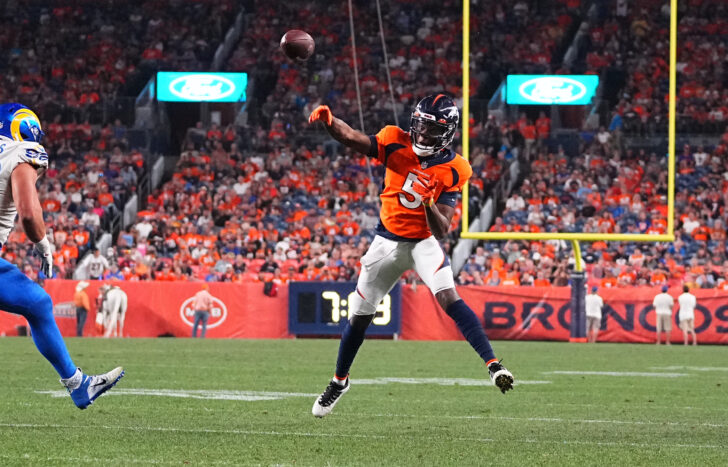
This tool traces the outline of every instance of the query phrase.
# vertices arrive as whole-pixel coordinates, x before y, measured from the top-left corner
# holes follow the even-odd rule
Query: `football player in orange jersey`
[[[504,393],[513,387],[513,376],[496,358],[479,319],[457,294],[449,260],[437,240],[446,237],[454,213],[458,194],[472,173],[469,162],[449,148],[459,123],[459,111],[452,99],[443,93],[422,98],[412,113],[409,133],[395,126],[386,126],[375,136],[367,136],[335,117],[327,106],[319,106],[310,114],[309,123],[320,121],[334,139],[357,152],[379,160],[386,167],[379,224],[376,228],[376,236],[365,255],[361,259],[362,269],[358,279],[355,300],[350,304],[351,316],[342,335],[334,378],[315,402],[311,412],[318,417],[328,416],[340,397],[350,389],[349,369],[364,339],[366,330],[375,315],[376,307],[405,271],[413,268],[433,293],[440,305],[455,322],[462,333],[486,364],[494,384]]]

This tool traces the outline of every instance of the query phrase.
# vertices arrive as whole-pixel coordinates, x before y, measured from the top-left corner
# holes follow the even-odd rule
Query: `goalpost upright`
[[[556,240],[570,240],[575,258],[575,272],[572,276],[572,317],[570,342],[586,342],[583,313],[585,281],[579,242],[607,241],[666,242],[674,241],[675,158],[676,88],[677,13],[677,0],[670,0],[669,55],[668,133],[668,180],[666,232],[658,235],[644,234],[611,234],[564,232],[473,232],[469,230],[469,182],[464,185],[462,197],[462,226],[461,237],[466,239],[485,240],[529,240],[533,241]],[[462,155],[469,161],[470,99],[470,0],[463,0],[463,25],[462,32],[463,38],[462,77],[463,114],[462,123]]]

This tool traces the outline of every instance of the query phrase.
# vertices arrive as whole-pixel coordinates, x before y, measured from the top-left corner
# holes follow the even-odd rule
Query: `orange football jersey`
[[[413,152],[409,133],[395,126],[386,126],[375,136],[370,136],[371,142],[370,157],[375,157],[386,167],[384,187],[380,197],[382,203],[378,233],[396,239],[410,239],[414,240],[427,238],[432,234],[427,224],[425,211],[419,194],[414,191],[413,186],[418,177],[429,180],[438,179],[442,184],[441,190],[435,197],[437,203],[455,206],[457,195],[472,174],[472,167],[462,156],[449,149],[442,150],[438,154],[425,158],[420,158]]]

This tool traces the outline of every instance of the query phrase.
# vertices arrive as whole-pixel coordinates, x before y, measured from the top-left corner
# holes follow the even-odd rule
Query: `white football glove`
[[[47,278],[51,278],[53,273],[53,257],[50,243],[47,237],[44,237],[42,240],[34,245],[36,251],[41,260],[41,270]]]

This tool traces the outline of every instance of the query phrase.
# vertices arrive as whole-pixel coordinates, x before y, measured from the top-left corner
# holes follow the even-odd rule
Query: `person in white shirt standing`
[[[89,279],[96,280],[102,280],[105,273],[110,267],[110,265],[108,261],[105,257],[100,255],[100,251],[97,247],[93,251],[93,255],[88,262],[87,266],[87,270]]]
[[[587,294],[585,298],[585,305],[587,321],[587,334],[588,342],[595,343],[601,326],[602,313],[602,309],[604,305],[603,299],[597,294],[598,287],[593,285],[591,294]]]
[[[653,307],[655,308],[656,316],[656,325],[657,339],[656,343],[658,346],[661,342],[660,335],[664,330],[665,336],[665,343],[670,346],[670,338],[672,314],[674,303],[673,297],[667,293],[668,287],[667,285],[663,285],[661,294],[656,295],[653,301]]]
[[[695,296],[689,292],[689,287],[685,284],[683,287],[683,293],[678,298],[679,308],[679,312],[678,316],[679,320],[679,326],[683,333],[684,345],[688,346],[688,335],[692,334],[692,345],[697,345],[697,340],[694,328],[694,311],[697,305],[697,301]]]

